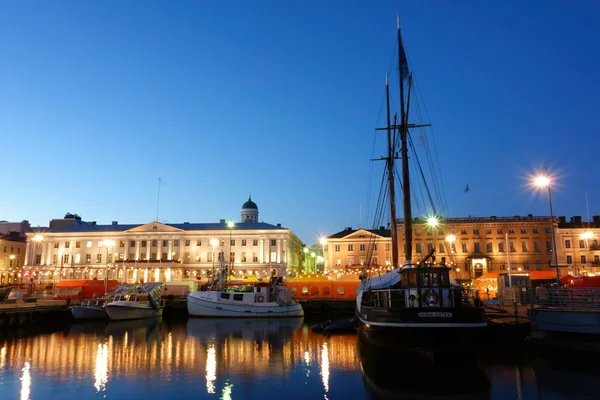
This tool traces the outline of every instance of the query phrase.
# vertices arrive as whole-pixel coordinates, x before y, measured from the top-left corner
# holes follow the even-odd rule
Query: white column
[[[173,241],[174,240],[170,239],[168,241],[168,251],[167,258],[168,260],[172,260],[173,245]]]
[[[28,238],[26,244],[25,253],[25,257],[24,261],[23,266],[29,265],[29,261],[31,258],[30,253],[34,250],[31,248],[34,248],[32,241]]]
[[[136,260],[140,261],[140,240],[136,240],[135,243],[136,243],[135,252],[135,256]]]
[[[281,257],[281,245],[282,239],[277,239],[276,245],[277,243],[276,250],[276,261],[277,263],[281,263],[282,262]]]
[[[179,240],[179,259],[183,264],[184,253],[185,241],[185,237],[180,237]]]
[[[162,239],[158,239],[157,242],[157,259],[161,259],[162,255]]]
[[[265,262],[264,253],[264,240],[262,237],[259,241],[259,263],[263,263]]]

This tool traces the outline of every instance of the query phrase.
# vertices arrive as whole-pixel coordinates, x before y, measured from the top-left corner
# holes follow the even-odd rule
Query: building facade
[[[131,283],[135,282],[193,280],[204,283],[216,276],[220,268],[225,268],[235,276],[246,277],[253,275],[264,278],[276,275],[295,275],[300,265],[303,244],[290,229],[258,221],[258,206],[250,199],[242,205],[241,222],[196,223],[166,224],[154,221],[146,224],[121,225],[116,220],[109,225],[99,225],[94,222],[84,222],[76,214],[68,214],[64,220],[54,220],[54,226],[49,229],[29,232],[22,277],[42,283],[55,282],[62,279],[114,279]]]
[[[26,239],[17,232],[13,231],[7,234],[0,234],[0,285],[18,282],[21,276],[21,270],[26,252]]]
[[[554,269],[552,229],[555,234],[558,264],[562,275],[583,273],[588,274],[600,273],[600,217],[595,217],[591,223],[582,223],[581,217],[573,217],[569,223],[561,216],[552,223],[550,217],[536,217],[529,215],[512,217],[458,218],[443,220],[435,227],[428,226],[425,221],[415,220],[413,224],[413,264],[422,259],[435,248],[436,261],[445,263],[453,268],[455,279],[469,280],[493,271],[507,271],[510,263],[511,271],[524,272]],[[391,270],[391,237],[389,229],[370,230],[346,228],[342,231],[324,238],[323,252],[328,270],[355,268],[367,265]],[[404,245],[403,220],[399,220],[398,228],[400,264],[405,264],[403,251]]]

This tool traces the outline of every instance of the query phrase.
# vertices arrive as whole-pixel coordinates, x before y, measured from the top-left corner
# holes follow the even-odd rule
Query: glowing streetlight
[[[436,216],[431,216],[426,219],[426,223],[428,227],[432,228],[436,228],[440,223],[439,218]]]
[[[325,247],[327,243],[327,241],[326,237],[320,237],[319,242],[322,246],[322,257],[324,261],[325,259]],[[323,270],[325,270],[326,264],[325,266],[325,262],[323,262]]]
[[[580,236],[581,239],[588,241],[594,237],[594,233],[590,231],[588,231],[581,233]]]
[[[551,220],[552,246],[553,258],[556,270],[556,274],[557,286],[560,287],[560,276],[558,263],[557,258],[556,244],[552,203],[551,190],[552,180],[546,167],[542,167],[541,174],[534,177],[533,182],[534,186],[542,189],[547,187],[548,193],[550,214]]]
[[[453,254],[454,252],[454,243],[455,243],[457,238],[456,237],[454,234],[450,234],[445,237],[445,241],[449,244],[450,249],[450,253]]]

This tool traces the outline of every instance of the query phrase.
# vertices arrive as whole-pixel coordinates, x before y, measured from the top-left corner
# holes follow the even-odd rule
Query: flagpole
[[[468,183],[465,188],[465,192],[467,197],[466,202],[467,200],[467,210],[468,218],[470,218],[470,210],[469,193],[470,189]]]
[[[512,288],[511,270],[510,261],[510,251],[508,237],[508,233],[506,233],[505,236],[506,246],[507,260],[508,268],[509,284],[509,288]]]

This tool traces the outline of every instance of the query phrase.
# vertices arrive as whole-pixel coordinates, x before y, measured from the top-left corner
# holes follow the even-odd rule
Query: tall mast
[[[391,224],[390,228],[391,232],[392,248],[392,267],[398,267],[398,238],[396,213],[395,192],[394,165],[395,156],[394,152],[395,148],[392,139],[392,131],[393,127],[391,123],[390,116],[391,111],[390,108],[389,81],[387,73],[386,76],[386,96],[387,130],[387,141],[388,151],[386,163],[387,167],[389,186],[390,218]],[[396,125],[396,121],[394,121],[394,125]]]
[[[404,221],[404,242],[405,264],[412,265],[412,221],[411,198],[407,141],[408,127],[408,116],[405,110],[404,89],[404,79],[408,78],[408,65],[402,42],[399,17],[397,15],[397,30],[399,69],[400,105],[401,118],[400,123],[401,155],[403,195]]]

